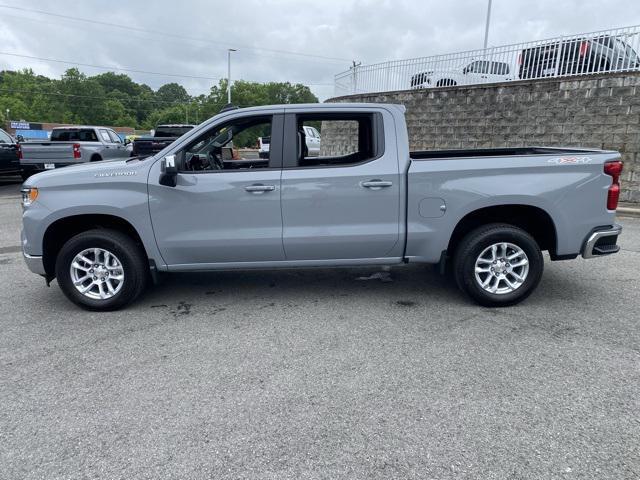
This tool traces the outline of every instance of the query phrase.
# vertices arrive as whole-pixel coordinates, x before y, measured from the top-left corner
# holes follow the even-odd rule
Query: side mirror
[[[21,143],[25,141],[23,136],[20,134],[19,133],[16,137],[17,142]]]
[[[131,142],[132,141],[128,138],[125,138],[124,143],[124,145],[129,145]]]
[[[161,162],[161,173],[159,181],[160,184],[166,186],[175,187],[177,184],[177,179],[178,169],[176,165],[176,155],[167,155]]]

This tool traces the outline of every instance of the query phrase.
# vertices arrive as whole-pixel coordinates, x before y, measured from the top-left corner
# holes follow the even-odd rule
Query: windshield
[[[181,136],[192,129],[193,129],[193,126],[158,126],[155,132],[154,137],[177,137]]]

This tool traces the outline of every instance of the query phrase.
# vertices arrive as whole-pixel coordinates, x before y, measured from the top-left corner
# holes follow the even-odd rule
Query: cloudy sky
[[[165,83],[177,80],[192,94],[206,93],[217,78],[226,77],[226,50],[233,47],[232,77],[258,81],[289,81],[307,84],[322,100],[333,95],[333,75],[348,68],[352,60],[370,63],[474,49],[482,47],[487,1],[483,0],[272,0],[156,0],[152,2],[137,0],[50,0],[11,2],[0,0],[0,69],[32,68],[35,72],[56,78],[76,61],[80,70],[90,75],[107,71],[92,65],[122,69],[136,81],[146,83],[155,89]],[[494,0],[489,45],[498,45],[575,33],[640,24],[640,8],[625,0]]]

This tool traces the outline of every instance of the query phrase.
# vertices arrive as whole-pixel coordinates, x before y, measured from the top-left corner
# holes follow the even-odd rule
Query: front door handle
[[[253,184],[255,185],[250,185],[245,187],[245,191],[252,193],[262,193],[276,190],[274,185]]]
[[[361,182],[361,186],[365,188],[376,189],[378,189],[386,187],[390,187],[394,184],[390,181],[384,181],[376,179],[373,180]]]

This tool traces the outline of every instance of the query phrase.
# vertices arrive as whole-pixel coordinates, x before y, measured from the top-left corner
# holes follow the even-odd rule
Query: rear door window
[[[53,130],[51,134],[51,141],[75,141],[98,142],[98,137],[93,129],[61,129],[57,130]]]

